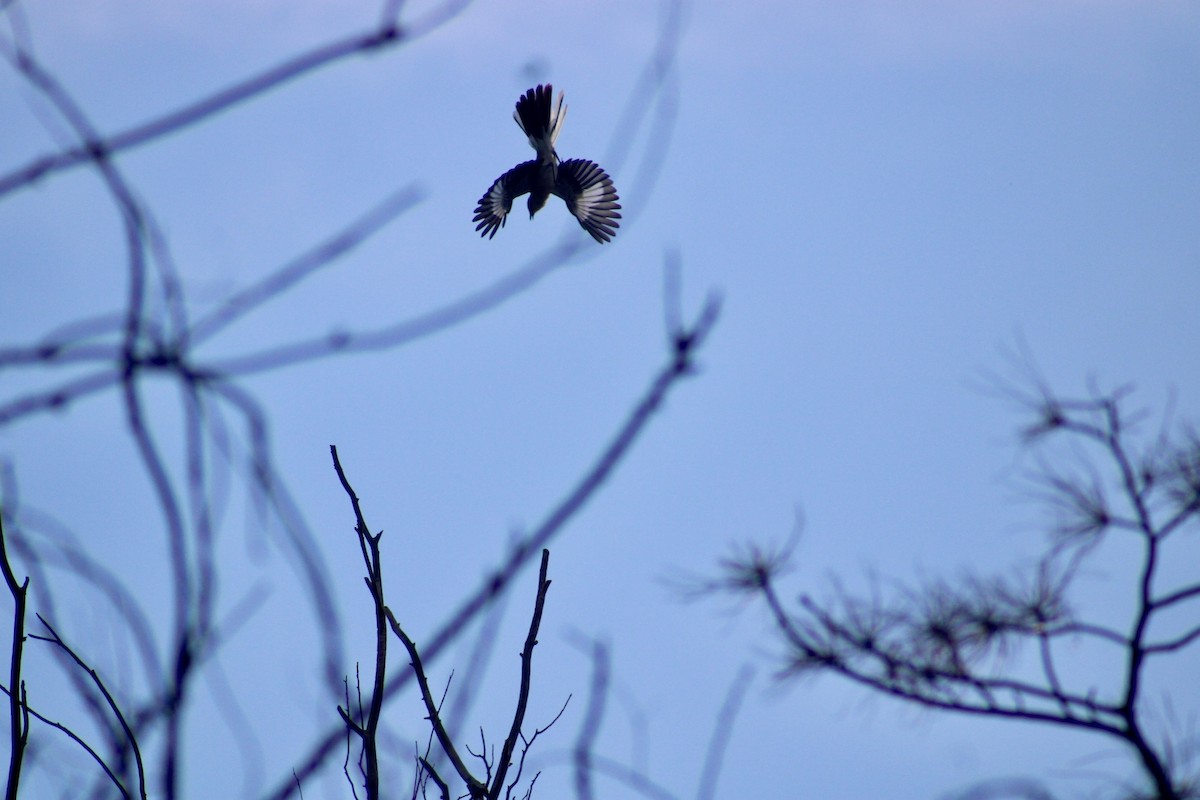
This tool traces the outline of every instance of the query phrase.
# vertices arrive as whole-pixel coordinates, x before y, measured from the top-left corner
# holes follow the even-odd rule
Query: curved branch
[[[1200,625],[1190,631],[1177,637],[1177,638],[1145,646],[1142,651],[1146,655],[1155,655],[1173,652],[1184,648],[1200,638]]]
[[[56,631],[39,613],[36,617],[50,633],[50,638],[30,633],[30,638],[48,642],[59,647],[87,674],[100,692],[109,708],[116,718],[127,738],[127,741],[134,756],[139,780],[139,796],[144,800],[147,796],[143,761],[137,740],[124,715],[95,669],[91,668],[59,635]]]
[[[57,729],[73,741],[91,757],[101,769],[120,793],[123,798],[130,800],[131,796],[128,790],[117,776],[99,754],[80,736],[63,724],[48,718],[23,702],[24,708],[28,715],[53,728]],[[13,693],[6,687],[0,685],[0,691],[10,698]],[[145,793],[140,796],[145,800]]]

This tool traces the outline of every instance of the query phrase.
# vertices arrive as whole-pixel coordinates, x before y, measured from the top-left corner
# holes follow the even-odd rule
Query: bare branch
[[[1143,653],[1147,656],[1174,652],[1185,648],[1200,638],[1200,626],[1197,626],[1189,631],[1173,639],[1146,645],[1143,649]]]
[[[1200,596],[1200,586],[1190,585],[1167,592],[1153,590],[1163,558],[1166,534],[1185,523],[1180,515],[1192,515],[1192,455],[1164,457],[1160,453],[1194,453],[1192,444],[1173,449],[1164,434],[1149,456],[1141,455],[1132,436],[1133,423],[1122,410],[1127,388],[1081,400],[1061,400],[1037,379],[1030,394],[1005,388],[1004,396],[1017,399],[1038,418],[1023,434],[1033,442],[1054,432],[1068,444],[1084,443],[1090,456],[1069,473],[1041,462],[1042,500],[1060,513],[1054,541],[1032,578],[938,581],[902,591],[899,599],[859,599],[839,590],[832,601],[822,603],[802,594],[796,613],[786,610],[775,583],[787,566],[755,549],[722,563],[718,577],[699,584],[699,592],[759,596],[766,605],[777,634],[787,647],[785,675],[828,671],[869,689],[930,708],[980,716],[1028,720],[1069,729],[1096,731],[1133,748],[1157,797],[1174,800],[1187,794],[1169,745],[1152,744],[1140,714],[1145,661],[1150,656],[1178,652],[1200,639],[1200,625],[1169,639],[1148,643],[1147,632],[1156,613]],[[1134,621],[1129,634],[1077,618],[1067,599],[1073,578],[1094,550],[1091,544],[1110,528],[1134,533],[1143,552],[1133,583]],[[1057,640],[1076,635],[1119,648],[1126,668],[1105,691],[1095,686],[1074,687],[1054,659]],[[1036,644],[1041,674],[1031,679],[1006,672],[992,657],[1027,644]],[[1163,508],[1169,512],[1165,524],[1154,517]],[[1103,488],[1115,485],[1110,498]],[[1163,485],[1170,503],[1163,503]]]
[[[376,651],[371,696],[365,722],[361,727],[349,721],[348,710],[341,714],[350,727],[362,740],[365,759],[366,792],[368,800],[378,800],[380,788],[377,733],[383,704],[387,661],[387,629],[381,560],[379,546],[382,533],[372,535],[365,521],[359,499],[346,477],[335,446],[331,446],[330,451],[337,476],[352,505],[356,521],[355,529],[367,574],[365,581],[373,601],[376,632]]]
[[[55,629],[38,613],[37,618],[50,633],[49,637],[34,634],[30,634],[30,638],[48,642],[57,646],[69,656],[88,676],[104,698],[105,702],[124,732],[129,746],[134,755],[138,777],[138,796],[145,800],[146,796],[145,772],[141,754],[136,737],[119,707],[95,669],[91,668],[59,635]]]
[[[105,774],[108,779],[126,800],[131,798],[129,791],[120,778],[109,766],[94,748],[72,730],[65,725],[50,719],[30,707],[27,702],[22,701],[23,710],[30,716],[47,725],[60,731],[74,742],[92,758]],[[12,694],[7,687],[0,686],[0,691],[10,698]],[[145,793],[139,796],[145,800]]]
[[[1200,583],[1181,589],[1152,601],[1150,606],[1155,610],[1162,610],[1170,607],[1174,605],[1196,597],[1200,597]]]
[[[449,800],[449,789],[448,785],[440,776],[429,761],[424,756],[419,759],[421,765],[439,790],[441,800]]]
[[[533,650],[537,643],[537,637],[544,609],[546,595],[551,583],[547,576],[549,556],[549,550],[543,549],[539,571],[538,590],[527,636],[521,655],[521,676],[517,703],[509,733],[502,746],[500,759],[489,795],[489,800],[498,800],[520,736],[531,687]]]
[[[472,799],[487,797],[487,786],[473,775],[463,761],[445,729],[433,698],[421,658],[416,645],[400,626],[390,608],[384,608],[393,632],[403,643],[409,655],[413,672],[424,702],[430,723],[441,747],[459,776],[467,786]],[[398,681],[391,681],[390,685],[395,686]]]
[[[559,711],[546,725],[536,728],[530,736],[526,737],[524,733],[520,734],[522,745],[521,752],[514,777],[505,788],[505,796],[506,800],[510,799],[513,790],[521,780],[524,770],[526,758],[529,752],[537,738],[554,726],[562,716],[570,701],[571,697],[569,694]],[[541,772],[534,775],[524,796],[526,799],[530,796],[534,785]]]
[[[4,513],[0,508],[0,566],[7,586],[14,599],[12,645],[10,657],[9,691],[9,714],[10,718],[9,735],[10,756],[5,795],[6,800],[17,800],[22,765],[29,734],[29,715],[24,683],[21,676],[25,635],[26,602],[29,583],[28,575],[23,581],[18,582],[9,559],[3,521]]]

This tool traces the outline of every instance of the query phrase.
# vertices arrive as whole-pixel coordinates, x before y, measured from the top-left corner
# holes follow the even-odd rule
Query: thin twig
[[[105,774],[110,781],[126,800],[130,800],[131,796],[128,790],[119,778],[93,747],[66,725],[50,719],[24,703],[23,706],[28,715],[48,726],[58,730],[74,742],[92,758]],[[12,694],[7,687],[0,686],[0,691],[8,696]],[[142,795],[143,800],[146,795]]]
[[[99,691],[124,732],[129,746],[134,755],[138,777],[138,796],[145,800],[146,796],[145,772],[141,752],[135,735],[120,708],[95,669],[91,668],[59,635],[55,629],[38,613],[37,618],[50,633],[49,637],[30,633],[30,638],[52,643],[64,651],[90,678]]]
[[[525,644],[521,654],[521,676],[517,703],[509,733],[502,746],[501,756],[489,795],[489,800],[498,800],[520,736],[531,688],[533,650],[537,643],[537,637],[544,609],[546,596],[551,583],[547,577],[549,556],[549,551],[544,549],[542,553],[536,599]]]
[[[376,654],[371,696],[365,722],[361,727],[349,721],[348,712],[343,715],[351,729],[361,737],[365,762],[366,793],[368,800],[379,800],[379,770],[377,734],[383,702],[386,673],[387,631],[381,561],[379,546],[382,533],[372,535],[365,521],[358,496],[352,488],[340,462],[336,447],[331,445],[330,449],[335,471],[344,490],[350,499],[356,520],[355,528],[367,573],[365,581],[373,601],[376,629]]]
[[[404,645],[410,657],[413,674],[417,681],[427,712],[429,721],[441,747],[462,781],[467,785],[470,795],[473,799],[487,797],[487,786],[470,772],[447,733],[438,713],[419,652],[414,642],[404,631],[397,621],[391,609],[387,608],[385,613],[393,631]]]

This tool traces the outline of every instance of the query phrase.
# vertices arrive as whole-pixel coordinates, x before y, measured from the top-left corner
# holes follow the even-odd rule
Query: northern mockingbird
[[[555,143],[565,118],[567,109],[560,90],[556,102],[552,102],[552,85],[546,84],[530,89],[517,100],[514,118],[537,153],[537,158],[520,164],[499,177],[479,200],[473,221],[478,223],[475,229],[490,239],[504,225],[514,199],[527,193],[530,218],[545,205],[551,194],[560,197],[585,230],[600,243],[608,242],[615,235],[620,217],[618,195],[610,177],[600,166],[589,160],[571,159],[561,162],[555,150]]]

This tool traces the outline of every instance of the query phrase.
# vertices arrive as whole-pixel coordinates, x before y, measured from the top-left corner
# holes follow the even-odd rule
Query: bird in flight
[[[619,226],[619,198],[610,176],[598,165],[590,160],[576,159],[560,160],[555,149],[555,143],[564,121],[567,109],[560,90],[556,101],[552,102],[552,85],[546,84],[530,89],[517,100],[514,118],[537,154],[536,159],[519,164],[499,177],[479,200],[473,221],[477,223],[476,230],[490,239],[504,225],[514,199],[527,193],[530,219],[544,206],[551,194],[562,199],[583,228],[599,243],[610,241]]]

